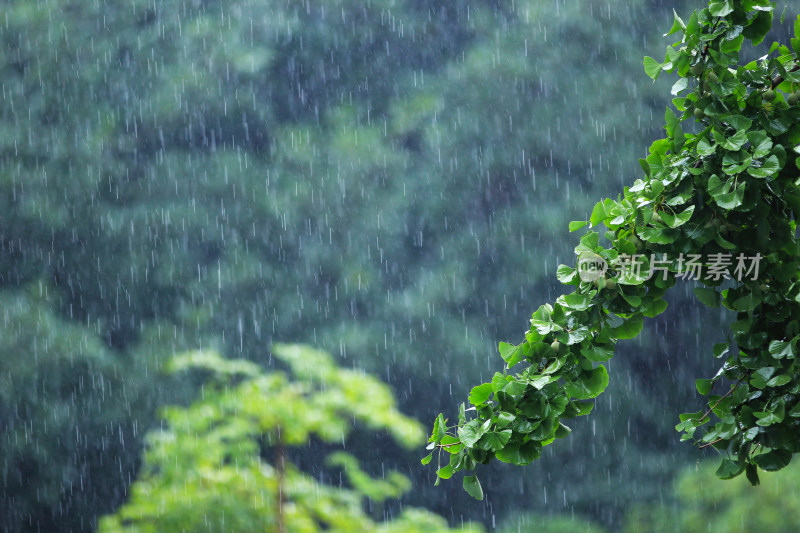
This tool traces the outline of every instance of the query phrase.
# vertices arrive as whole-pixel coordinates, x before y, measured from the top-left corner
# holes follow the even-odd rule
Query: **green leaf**
[[[756,465],[751,463],[747,463],[746,468],[746,476],[748,480],[752,486],[758,486],[760,483],[757,467]]]
[[[542,372],[542,374],[547,375],[551,374],[558,371],[562,367],[566,361],[568,357],[560,357],[551,362]]]
[[[463,487],[466,492],[472,497],[477,500],[483,500],[484,496],[482,488],[480,483],[476,475],[468,475],[463,478]]]
[[[540,390],[550,382],[550,376],[531,376],[529,381],[532,386],[538,390]]]
[[[691,206],[682,212],[677,214],[673,214],[667,211],[663,211],[660,216],[662,220],[668,227],[673,228],[683,225],[684,223],[688,221],[694,211],[695,206]]]
[[[527,383],[523,381],[512,380],[504,387],[502,391],[511,396],[516,397],[522,395],[527,387]]]
[[[692,413],[683,413],[679,415],[680,422],[695,421],[699,420],[704,416],[704,411],[699,411]]]
[[[472,389],[469,395],[468,400],[472,405],[479,406],[485,403],[489,398],[493,392],[492,383],[485,383],[472,388]]]
[[[592,411],[594,406],[594,402],[588,401],[575,401],[571,403],[576,406],[578,410],[578,416],[588,415]]]
[[[695,385],[697,390],[701,395],[706,396],[709,394],[713,385],[713,380],[709,379],[695,379]]]
[[[556,430],[555,436],[557,439],[561,439],[566,437],[572,432],[571,428],[560,422]]]
[[[576,381],[566,383],[565,387],[568,394],[575,398],[584,400],[594,398],[605,390],[608,384],[609,380],[607,371],[603,365],[599,365],[598,367],[591,370],[582,371],[579,375]]]
[[[622,296],[624,300],[632,306],[637,307],[641,306],[642,302],[641,297],[633,294],[629,294],[625,292],[621,292]]]
[[[731,191],[736,181],[733,177],[727,181],[723,181],[715,174],[708,179],[708,189],[709,193],[714,199],[717,204],[724,209],[731,210],[743,204],[744,192],[745,186],[743,182],[738,184],[737,188]]]
[[[504,342],[500,342],[498,348],[502,358],[506,361],[508,367],[511,368],[523,359],[525,355],[525,345],[524,343],[518,346],[515,346]]]
[[[723,17],[729,14],[733,11],[733,7],[730,0],[717,0],[709,3],[708,9],[711,15],[717,17]]]
[[[575,292],[570,294],[562,296],[567,307],[577,311],[582,311],[588,309],[592,304],[592,300],[588,294],[582,294]]]
[[[722,53],[731,55],[739,52],[740,49],[744,40],[744,35],[739,35],[732,38],[726,38],[720,42],[720,50]],[[725,94],[731,94],[726,91]]]
[[[761,299],[754,293],[750,293],[740,298],[735,300],[731,305],[734,310],[742,312],[751,312],[755,310],[757,306],[761,303]]]
[[[747,38],[751,40],[753,45],[755,46],[761,43],[772,27],[772,19],[773,15],[772,11],[760,11],[751,24],[745,27],[742,34]]]
[[[728,343],[722,342],[724,343],[718,343],[714,344],[713,349],[713,353],[715,358],[721,357],[729,351],[729,347]]]
[[[776,471],[782,469],[790,463],[793,454],[789,451],[781,449],[774,449],[769,452],[757,456],[753,458],[753,462],[765,471]]]
[[[748,168],[748,172],[752,177],[763,178],[771,176],[777,173],[780,169],[780,164],[776,156],[772,155],[758,167],[751,166]]]
[[[636,231],[638,231],[640,238],[652,244],[672,244],[676,239],[675,232],[668,232],[658,228],[650,227],[644,227]]]
[[[715,289],[699,287],[695,287],[693,291],[697,298],[704,304],[709,307],[715,308],[719,307],[720,301],[720,295]]]
[[[631,186],[629,190],[632,192],[638,192],[644,189],[645,184],[641,179],[635,181],[633,186]],[[649,166],[646,160],[641,157],[638,161],[643,171],[646,176],[650,176],[651,174]]]
[[[596,226],[603,222],[606,217],[606,213],[603,201],[596,203],[591,214],[590,219],[590,223],[592,226]]]
[[[677,32],[682,31],[686,28],[686,24],[683,21],[678,15],[676,11],[673,8],[674,21],[672,26],[669,32],[665,33],[663,36],[665,37],[673,34]]]
[[[576,231],[586,226],[589,222],[587,221],[571,221],[569,224],[569,231],[572,232]]]
[[[535,441],[529,441],[523,444],[511,443],[507,444],[503,449],[496,453],[496,458],[503,462],[518,465],[525,465],[529,464],[540,457],[541,453],[541,446]]]
[[[770,379],[767,383],[767,387],[777,387],[782,386],[790,382],[792,379],[791,375],[787,374],[781,374]]]
[[[646,56],[643,61],[644,68],[647,75],[655,81],[660,74],[663,65],[651,57]]]
[[[744,130],[745,131],[749,130],[752,124],[752,120],[748,118],[741,115],[733,115],[726,117],[726,121],[738,131]],[[750,135],[748,135],[748,140],[750,140]],[[752,145],[752,139],[751,142]]]
[[[496,452],[503,448],[509,440],[512,434],[512,429],[504,429],[504,430],[485,433],[478,444],[481,448]]]
[[[635,316],[627,320],[619,326],[611,328],[611,335],[618,339],[631,339],[636,337],[641,331],[643,327],[643,318],[641,315]]]
[[[717,477],[724,480],[727,480],[735,478],[743,472],[745,468],[745,462],[738,463],[728,459],[723,459],[722,462],[716,472]]]
[[[646,159],[652,174],[652,177],[655,178],[661,174],[663,170],[663,156],[658,153],[651,153]],[[651,188],[656,184],[661,185],[660,181],[651,181]],[[663,190],[663,185],[661,187]]]
[[[688,87],[688,78],[679,78],[674,84],[671,89],[671,95],[677,95]]]
[[[710,143],[708,138],[704,137],[697,142],[696,148],[699,155],[704,157],[712,155],[715,152],[718,145]]]
[[[781,341],[776,340],[769,343],[769,350],[770,354],[777,359],[790,358],[795,358],[795,349],[793,345],[793,342]]]
[[[613,346],[599,346],[589,345],[591,346],[581,348],[581,354],[588,359],[594,362],[603,362],[611,359],[614,355],[614,350]]]
[[[764,157],[769,154],[771,149],[772,149],[773,143],[767,133],[762,130],[756,130],[748,133],[747,136],[749,141],[754,149],[753,153],[753,157],[758,159]]]
[[[493,391],[496,392],[502,391],[508,383],[508,377],[502,373],[496,372],[493,377],[491,381]]]
[[[737,151],[741,149],[743,145],[747,142],[747,136],[745,131],[741,130],[735,134],[731,137],[725,139],[721,144],[725,149],[733,151]]]
[[[594,231],[590,231],[583,236],[580,240],[580,245],[575,250],[582,251],[586,251],[595,252],[599,245],[599,233]]]
[[[482,437],[485,431],[480,421],[476,419],[469,422],[457,430],[461,442],[468,448],[473,447],[478,440]]]
[[[433,430],[429,442],[439,442],[444,435],[446,429],[443,414],[440,413],[437,417],[435,421]]]
[[[437,470],[437,477],[444,479],[450,479],[455,472],[452,466],[448,464],[442,467]]]
[[[420,460],[422,465],[426,465],[430,463],[432,459],[433,455],[434,452],[432,452]]]
[[[749,381],[752,386],[758,389],[762,389],[766,388],[768,382],[772,377],[775,371],[775,367],[762,367],[752,374]]]
[[[668,306],[668,302],[663,299],[658,299],[650,302],[642,309],[642,314],[646,317],[650,318],[654,318],[662,313],[666,310]]]

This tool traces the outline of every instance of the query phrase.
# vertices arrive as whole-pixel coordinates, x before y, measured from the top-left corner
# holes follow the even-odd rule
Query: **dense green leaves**
[[[788,165],[787,147],[796,147],[800,141],[797,70],[800,66],[797,52],[775,43],[767,56],[743,66],[737,64],[745,38],[758,45],[771,27],[773,5],[767,1],[714,0],[684,21],[677,15],[668,35],[679,35],[679,40],[667,48],[664,60],[644,58],[645,73],[655,80],[664,72],[679,74],[671,93],[682,96],[674,101],[678,114],[670,110],[665,114],[667,138],[652,143],[647,158],[639,160],[646,177],[625,190],[623,196],[598,202],[587,220],[592,228],[606,226],[609,249],[596,231],[586,232],[575,249],[578,267],[560,266],[556,277],[574,290],[533,313],[528,341],[546,347],[527,358],[525,348],[501,343],[500,352],[510,367],[525,359],[531,364],[517,376],[528,380],[528,387],[498,394],[477,411],[477,417],[446,431],[459,434],[463,446],[454,470],[470,470],[494,456],[508,462],[527,464],[517,453],[500,451],[504,440],[518,445],[532,441],[544,446],[570,432],[558,419],[589,412],[571,407],[574,400],[590,400],[605,391],[609,377],[605,367],[593,365],[611,358],[616,340],[635,338],[642,330],[644,320],[666,310],[665,291],[681,279],[690,278],[705,284],[693,291],[704,305],[727,308],[739,314],[731,329],[739,351],[731,354],[726,343],[714,348],[714,357],[726,358],[716,377],[694,381],[699,394],[708,397],[708,410],[680,415],[682,439],[718,449],[725,457],[716,474],[726,480],[746,472],[749,481],[758,483],[757,467],[769,471],[783,468],[800,449],[798,369],[794,365],[800,320],[800,248],[796,236],[800,165]],[[711,395],[716,382],[728,383],[725,394]],[[696,127],[680,127],[686,120],[696,120]],[[571,222],[570,231],[581,229],[584,224]],[[519,421],[507,426],[499,421],[511,418]],[[433,435],[429,442],[441,446],[442,440]],[[698,428],[707,424],[705,434],[695,434]]]

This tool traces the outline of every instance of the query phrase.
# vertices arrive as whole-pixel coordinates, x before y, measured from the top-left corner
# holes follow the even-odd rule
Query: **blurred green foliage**
[[[263,531],[312,532],[317,531],[452,532],[444,519],[420,509],[408,508],[391,521],[381,521],[383,502],[410,490],[410,480],[395,470],[374,480],[360,468],[356,457],[339,450],[327,456],[327,465],[340,469],[351,488],[345,488],[335,475],[323,483],[324,474],[306,474],[286,458],[287,448],[306,446],[314,436],[327,443],[344,445],[357,422],[374,431],[386,431],[404,447],[419,446],[424,439],[421,424],[398,413],[388,386],[363,372],[338,368],[327,353],[297,345],[275,345],[272,354],[289,367],[292,377],[282,372],[264,372],[259,366],[243,360],[227,360],[212,352],[196,352],[175,356],[167,367],[172,371],[198,369],[212,375],[200,398],[188,407],[166,407],[162,412],[166,426],[147,435],[148,444],[140,476],[131,488],[131,499],[114,515],[100,519],[100,532],[197,531]],[[479,525],[467,524],[456,531],[484,531]],[[365,499],[369,499],[372,513],[364,512]],[[273,461],[263,459],[272,453]]]
[[[499,533],[605,533],[606,530],[596,524],[579,517],[562,515],[543,515],[524,513],[517,515],[513,515],[504,521],[498,529]]]
[[[143,378],[152,362],[144,359],[127,360],[115,358],[99,338],[79,325],[53,314],[55,290],[39,282],[20,291],[0,293],[0,319],[3,323],[0,338],[0,421],[2,436],[0,443],[1,486],[0,513],[4,530],[12,531],[30,526],[31,517],[39,517],[39,525],[54,528],[68,516],[87,517],[120,504],[124,496],[120,488],[129,483],[128,474],[136,465],[141,429],[132,414],[148,407],[142,396],[152,391],[150,382]]]
[[[713,460],[685,469],[674,484],[671,505],[644,505],[633,508],[626,519],[624,533],[678,533],[739,533],[758,531],[785,533],[796,531],[800,518],[800,487],[798,480],[800,465],[792,464],[780,471],[760,473],[760,485],[753,487],[744,476],[722,483],[715,474],[718,465]]]

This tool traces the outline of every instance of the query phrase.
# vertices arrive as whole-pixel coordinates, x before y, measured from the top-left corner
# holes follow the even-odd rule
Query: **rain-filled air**
[[[0,5],[0,533],[312,533],[702,533],[797,532],[800,522],[800,345],[800,7],[782,0],[1,0]]]

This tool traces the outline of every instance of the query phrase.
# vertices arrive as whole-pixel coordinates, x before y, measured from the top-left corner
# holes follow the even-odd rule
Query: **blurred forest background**
[[[616,195],[640,173],[637,160],[660,135],[672,79],[652,83],[641,68],[643,55],[662,56],[674,9],[683,15],[702,5],[686,0],[461,0],[133,0],[112,3],[81,0],[4,0],[0,9],[0,531],[89,531],[131,497],[128,489],[139,473],[146,432],[161,425],[158,409],[169,404],[187,405],[201,393],[201,378],[162,372],[171,357],[186,350],[209,349],[271,369],[284,368],[269,352],[274,342],[301,342],[331,352],[339,366],[369,372],[390,386],[402,412],[426,425],[442,410],[451,417],[472,386],[502,368],[496,342],[519,340],[534,309],[560,294],[554,274],[559,263],[574,263],[568,221],[586,218],[595,200]],[[668,511],[684,504],[672,485],[675,471],[700,459],[703,453],[678,443],[677,414],[700,407],[692,378],[714,375],[709,346],[725,338],[724,315],[698,309],[687,287],[637,341],[624,344],[611,366],[611,384],[589,417],[573,426],[573,434],[527,469],[493,465],[481,475],[488,499],[475,505],[456,479],[433,488],[433,469],[420,466],[421,450],[399,447],[384,434],[364,431],[346,445],[372,476],[394,469],[409,475],[414,487],[401,504],[427,508],[457,525],[468,520],[525,531],[520,512],[570,521],[583,517],[613,531],[646,505]],[[313,441],[291,453],[308,473],[329,472],[327,443]]]

